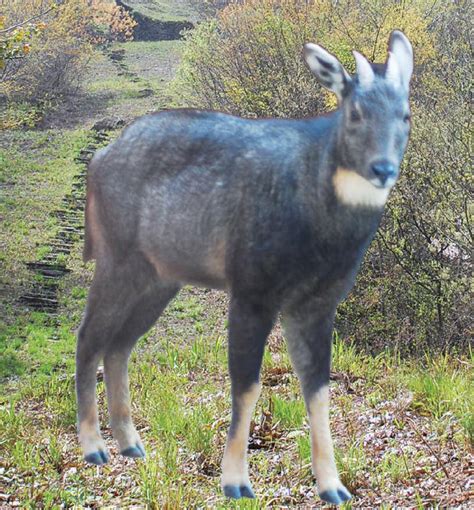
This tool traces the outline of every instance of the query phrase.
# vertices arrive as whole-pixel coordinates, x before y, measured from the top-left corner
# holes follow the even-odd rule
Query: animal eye
[[[362,119],[361,115],[359,111],[355,109],[352,109],[350,113],[350,118],[351,122],[358,122]]]
[[[405,114],[403,118],[403,121],[406,123],[410,122],[411,118],[411,115],[409,114]]]

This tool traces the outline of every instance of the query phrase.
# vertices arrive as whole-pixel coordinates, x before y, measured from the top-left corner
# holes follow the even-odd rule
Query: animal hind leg
[[[232,418],[222,464],[222,478],[221,483],[225,496],[232,498],[248,497],[253,498],[254,494],[249,481],[246,454],[250,424],[255,405],[260,393],[259,375],[266,339],[272,327],[275,314],[262,307],[252,305],[247,302],[234,299],[231,300],[229,319],[229,367],[231,379],[232,403]]]
[[[146,332],[157,320],[166,306],[179,290],[179,286],[174,284],[166,285],[160,282],[138,300],[135,305],[129,313],[122,329],[110,343],[105,353],[104,360],[104,369],[108,403],[112,430],[114,437],[118,442],[122,455],[130,457],[144,457],[146,452],[132,421],[130,406],[128,371],[128,362],[130,354],[138,338]]]
[[[96,395],[96,373],[99,362],[105,355],[110,343],[120,332],[124,326],[124,321],[139,300],[156,282],[156,274],[146,263],[135,258],[134,261],[126,260],[119,264],[111,260],[98,260],[94,277],[89,293],[86,311],[78,333],[76,353],[76,389],[78,412],[78,428],[79,438],[86,461],[99,465],[106,463],[109,457],[103,440],[100,433]]]
[[[334,309],[322,311],[322,306],[310,307],[301,307],[297,312],[283,314],[283,322],[291,359],[297,374],[300,380],[306,404],[310,425],[312,460],[312,469],[318,485],[319,496],[325,501],[334,504],[340,504],[352,498],[349,492],[340,481],[334,458],[333,446],[329,424],[329,382]]]
[[[105,444],[100,433],[96,395],[96,373],[98,365],[104,354],[107,343],[121,325],[122,309],[128,302],[121,297],[123,284],[111,268],[102,267],[98,262],[88,297],[88,301],[85,314],[78,332],[76,352],[76,389],[78,412],[78,435],[86,461],[99,465],[106,463],[109,458]]]

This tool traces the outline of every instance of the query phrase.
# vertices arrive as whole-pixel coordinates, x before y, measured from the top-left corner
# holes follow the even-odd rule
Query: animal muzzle
[[[398,167],[388,161],[384,160],[373,162],[370,169],[372,176],[370,180],[375,186],[380,188],[391,187],[394,183],[398,175]]]

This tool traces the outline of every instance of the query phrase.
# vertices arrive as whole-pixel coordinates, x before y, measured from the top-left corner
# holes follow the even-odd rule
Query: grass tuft
[[[406,368],[403,379],[408,388],[413,392],[413,400],[412,407],[419,412],[432,417],[441,422],[449,420],[454,416],[462,427],[468,440],[472,443],[474,442],[474,384],[472,367],[473,363],[472,354],[469,361],[465,360],[461,363],[448,354],[440,355],[433,358],[427,355],[423,364],[419,365],[410,364],[410,369]]]

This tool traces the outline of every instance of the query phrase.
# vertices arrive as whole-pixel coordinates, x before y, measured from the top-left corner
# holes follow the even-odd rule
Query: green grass
[[[13,375],[23,375],[27,368],[29,373],[41,374],[47,378],[55,371],[69,369],[73,366],[73,356],[75,345],[75,339],[72,332],[73,324],[64,316],[60,317],[61,325],[58,329],[51,324],[49,317],[45,314],[36,312],[22,316],[13,324],[9,326],[0,326],[0,354],[2,358],[0,365],[0,377],[4,378]]]
[[[364,447],[359,444],[355,441],[353,441],[342,450],[337,448],[335,450],[336,463],[338,467],[340,478],[342,482],[351,492],[355,492],[365,472],[367,472],[368,466],[367,455]]]
[[[303,426],[303,421],[306,416],[306,411],[304,403],[301,396],[290,396],[290,398],[282,398],[276,395],[277,396],[272,397],[274,417],[276,421],[279,421],[282,427],[286,429],[299,429]]]
[[[94,81],[88,85],[87,90],[92,93],[97,92],[101,92],[106,90],[108,94],[113,94],[115,102],[117,100],[124,101],[141,97],[140,96],[140,92],[144,87],[143,83],[139,82],[133,82],[124,78],[118,79],[105,78],[103,79]]]
[[[449,354],[426,354],[424,359],[401,361],[398,356],[387,351],[376,356],[370,356],[357,349],[354,344],[346,344],[336,334],[333,352],[333,369],[361,379],[372,386],[367,396],[368,403],[373,406],[385,399],[392,397],[403,388],[411,392],[413,396],[411,407],[419,413],[432,417],[441,430],[452,417],[460,423],[465,438],[472,443],[474,439],[474,382],[472,368],[474,364],[473,354],[459,358]]]
[[[413,458],[409,458],[403,453],[388,453],[383,456],[382,462],[377,467],[377,473],[380,477],[380,482],[383,488],[384,482],[389,481],[395,483],[411,478],[413,465],[415,463]]]
[[[3,220],[0,236],[1,256],[0,263],[2,284],[10,289],[9,298],[4,304],[4,310],[0,315],[0,380],[9,376],[35,372],[48,376],[52,371],[72,366],[73,336],[71,332],[72,325],[65,316],[57,332],[46,315],[38,313],[21,315],[12,323],[14,302],[32,277],[26,267],[25,262],[39,259],[49,251],[48,242],[54,235],[58,222],[49,213],[59,207],[65,194],[70,191],[73,178],[80,168],[74,160],[80,149],[88,143],[91,135],[83,129],[67,131],[8,131],[9,143],[0,150],[0,179],[7,184],[4,200],[0,202],[0,214]]]
[[[196,18],[198,14],[190,2],[171,0],[127,0],[124,2],[138,12],[151,18],[161,21],[189,21]]]
[[[3,222],[0,234],[0,243],[2,255],[0,262],[3,283],[8,284],[15,274],[15,284],[25,273],[23,262],[30,259],[32,252],[37,252],[39,246],[44,246],[53,234],[57,223],[50,215],[51,211],[58,207],[63,197],[71,188],[72,180],[79,167],[74,158],[82,147],[86,145],[92,135],[85,130],[79,129],[60,132],[52,130],[44,131],[9,131],[6,144],[0,150],[0,181],[8,183],[3,198],[0,202],[0,212]]]
[[[425,360],[420,364],[409,364],[405,371],[403,379],[405,384],[413,393],[413,401],[412,406],[415,410],[431,417],[439,423],[441,428],[454,417],[461,423],[467,439],[472,443],[474,439],[474,380],[472,368],[474,362],[471,351],[470,360],[463,360],[461,364],[448,355],[439,355],[435,357],[426,356]]]
[[[132,359],[131,380],[135,419],[148,451],[148,460],[124,468],[132,478],[135,489],[131,501],[136,497],[153,508],[174,508],[184,502],[204,507],[212,493],[214,505],[231,508],[246,508],[253,503],[224,504],[219,495],[217,476],[229,418],[228,381],[221,383],[226,370],[225,342],[207,334],[195,336],[195,342],[183,339],[178,325],[173,335],[157,344],[152,343],[153,334],[144,340]],[[100,480],[90,476],[94,468],[83,467],[75,438],[75,405],[71,362],[55,371],[51,360],[62,358],[55,351],[38,358],[38,350],[28,350],[23,353],[25,363],[30,355],[36,360],[28,365],[28,374],[18,386],[15,394],[9,396],[0,414],[2,441],[0,449],[8,449],[8,462],[21,472],[23,483],[31,479],[30,473],[35,472],[35,479],[48,480],[49,486],[18,488],[24,505],[42,505],[50,508],[62,501],[77,505],[89,505],[95,494],[100,493],[102,504],[113,504],[113,495],[109,494],[107,478],[111,467],[103,468],[104,477]],[[261,490],[260,505],[272,499],[272,493],[264,487],[278,487],[282,476],[304,473],[303,483],[311,483],[309,476],[310,447],[303,402],[294,392],[294,386],[290,384],[279,389],[277,394],[266,386],[256,412],[257,421],[271,397],[273,412],[273,422],[284,435],[276,450],[263,450],[251,455],[251,469],[257,488]],[[364,475],[374,469],[370,463],[370,452],[360,445],[360,433],[355,433],[343,447],[336,448],[336,458],[343,482],[354,491],[364,483]],[[386,483],[402,483],[413,471],[416,461],[388,453],[377,466],[371,482],[382,490]],[[191,325],[198,317],[207,329],[206,319],[196,302],[196,296],[184,293],[173,306],[168,316]],[[422,413],[429,413],[433,420],[443,419],[444,414],[430,404],[431,386],[417,383],[426,379],[433,367],[420,379],[412,373],[407,388],[416,388],[416,399],[412,402],[427,401]],[[32,335],[34,348],[42,346],[48,332],[47,326],[37,316]],[[102,426],[107,431],[103,382],[98,388]],[[78,468],[66,487],[61,481],[62,474],[71,463]],[[59,344],[73,359],[71,338],[59,337]],[[83,304],[83,291],[77,286],[70,290]],[[351,349],[345,354],[339,346],[339,356],[344,356],[346,364],[355,353]],[[436,363],[435,381],[447,366]],[[276,452],[282,457],[276,467],[271,461]],[[383,389],[385,372],[379,372],[379,385]],[[354,372],[357,368],[353,358],[349,364]],[[458,370],[454,384],[463,379]],[[66,435],[68,447],[65,451],[62,442]],[[333,406],[346,405],[335,399]],[[467,396],[459,391],[458,401]],[[201,470],[216,474],[212,476],[202,474]],[[28,406],[38,409],[33,415]],[[451,400],[447,398],[445,404],[449,409]],[[115,462],[120,466],[120,460],[114,455]],[[352,399],[346,398],[349,409]],[[405,385],[403,376],[399,385]]]
[[[164,41],[129,41],[125,43],[116,43],[112,45],[111,50],[117,50],[126,49],[125,62],[131,71],[138,72],[141,68],[136,60],[145,59],[150,63],[150,58],[153,60],[165,60],[165,62],[170,58],[178,58],[181,53],[181,42],[178,40],[174,40]],[[133,68],[135,64],[137,67]]]

